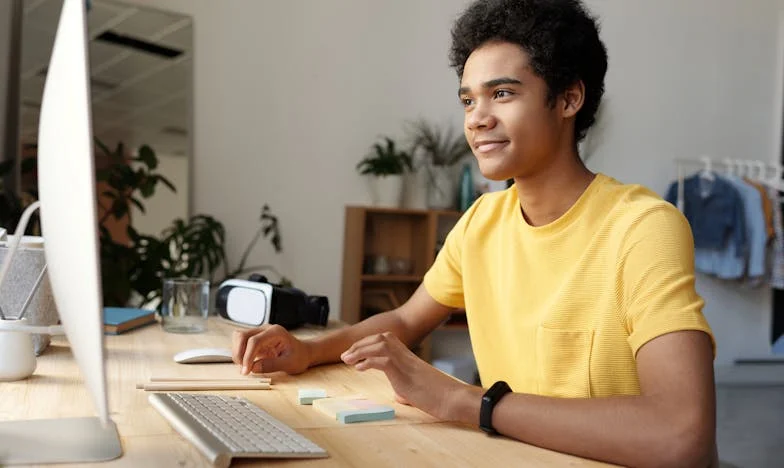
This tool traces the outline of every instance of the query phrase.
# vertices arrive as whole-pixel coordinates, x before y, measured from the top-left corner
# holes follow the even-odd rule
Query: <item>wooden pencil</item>
[[[270,382],[237,382],[215,381],[193,381],[191,382],[153,382],[141,384],[137,384],[137,388],[147,391],[167,391],[204,390],[266,390],[271,388]]]
[[[264,382],[271,383],[271,378],[267,377],[256,377],[219,379],[180,377],[151,377],[149,382],[201,382],[205,381],[214,382]]]

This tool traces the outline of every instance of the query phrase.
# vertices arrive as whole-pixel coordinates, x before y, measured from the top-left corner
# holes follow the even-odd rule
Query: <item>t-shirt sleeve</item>
[[[462,269],[462,257],[465,234],[471,219],[485,196],[480,196],[461,217],[446,237],[444,245],[438,254],[434,263],[425,275],[423,283],[426,290],[437,302],[448,307],[459,308],[465,308]]]
[[[629,232],[624,248],[621,264],[622,291],[624,295],[626,326],[630,333],[628,341],[635,356],[642,346],[656,337],[676,331],[697,330],[707,333],[711,338],[715,357],[715,342],[710,328],[702,312],[704,301],[696,292],[695,285],[693,237],[688,223],[681,213],[673,207],[666,205],[646,213]]]

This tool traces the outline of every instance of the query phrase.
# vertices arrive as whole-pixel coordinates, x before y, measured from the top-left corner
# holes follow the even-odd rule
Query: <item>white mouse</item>
[[[181,364],[204,363],[221,363],[232,362],[232,353],[230,349],[224,348],[200,348],[196,349],[186,350],[174,355],[174,361]]]

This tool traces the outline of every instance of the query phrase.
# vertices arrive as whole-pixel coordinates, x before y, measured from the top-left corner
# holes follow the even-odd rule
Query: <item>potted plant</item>
[[[236,268],[230,270],[226,254],[224,225],[212,216],[199,214],[186,219],[176,219],[159,235],[138,232],[130,222],[126,227],[127,239],[115,239],[105,224],[111,217],[118,221],[129,214],[132,204],[142,212],[146,210],[142,200],[152,197],[159,181],[174,192],[175,188],[165,177],[155,172],[159,162],[155,153],[149,146],[141,146],[137,156],[129,159],[135,166],[129,165],[121,142],[114,152],[96,140],[96,145],[101,148],[110,161],[108,167],[98,171],[98,181],[107,181],[110,189],[102,194],[113,202],[103,209],[104,214],[99,221],[104,302],[109,305],[136,305],[155,304],[159,302],[163,277],[207,277],[214,288],[224,281],[250,272],[269,271],[278,275],[280,284],[291,285],[291,281],[281,275],[270,265],[246,266],[252,249],[262,237],[270,239],[276,253],[282,252],[280,229],[278,219],[266,204],[262,207],[260,224]],[[224,278],[215,282],[216,273]]]
[[[411,156],[409,152],[399,149],[394,141],[388,137],[384,137],[384,144],[378,142],[373,145],[370,153],[357,164],[356,168],[360,174],[369,176],[369,187],[373,204],[381,206],[388,206],[397,207],[401,204],[403,192],[403,174],[413,169]]]
[[[423,162],[430,182],[427,188],[427,207],[438,209],[447,209],[454,208],[455,204],[457,189],[456,175],[452,168],[466,156],[471,154],[471,150],[462,132],[455,132],[453,127],[440,128],[424,119],[420,119],[408,125],[408,131],[414,152],[419,151],[423,156]]]
[[[242,256],[236,268],[229,268],[225,244],[225,228],[221,222],[209,215],[195,215],[186,220],[176,219],[159,235],[143,233],[136,230],[130,220],[132,206],[145,213],[145,200],[153,197],[160,184],[173,191],[177,190],[173,184],[158,172],[158,157],[151,147],[143,144],[134,155],[129,154],[121,142],[112,150],[99,140],[95,139],[101,163],[96,172],[96,180],[104,187],[99,195],[99,232],[103,301],[106,306],[124,306],[145,307],[159,302],[163,277],[205,277],[211,280],[211,285],[218,285],[228,279],[254,272],[270,272],[277,276],[279,285],[290,286],[292,282],[270,265],[247,265],[250,254],[261,238],[269,239],[276,253],[282,252],[280,222],[267,205],[262,207],[258,228]],[[22,159],[21,174],[32,181],[20,197],[0,186],[0,224],[14,229],[24,208],[37,198],[37,188],[35,184],[36,158],[30,157]],[[8,174],[14,169],[14,161],[0,163],[0,178]],[[28,224],[27,234],[40,234],[36,222]]]

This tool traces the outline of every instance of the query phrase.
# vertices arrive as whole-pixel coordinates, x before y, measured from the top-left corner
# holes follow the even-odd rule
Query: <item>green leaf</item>
[[[146,213],[144,205],[138,199],[131,197],[130,200],[142,213]]]
[[[96,137],[94,137],[94,141],[95,145],[99,147],[104,153],[107,157],[111,157],[112,153],[110,149],[102,142]]]
[[[129,166],[125,164],[117,166],[116,170],[118,174],[120,183],[122,188],[127,187],[134,187],[137,182],[137,176],[135,171]]]
[[[144,145],[139,148],[137,160],[142,162],[151,170],[157,169],[158,164],[158,159],[155,153],[152,148],[148,145]]]
[[[267,204],[265,204],[262,208],[260,219],[261,221],[268,220],[272,221],[273,222],[277,222],[277,218],[273,215],[271,214],[271,210]]]
[[[116,173],[112,173],[107,179],[106,181],[110,187],[114,189],[118,192],[122,192],[125,187],[122,177]]]
[[[388,155],[393,155],[395,152],[395,143],[391,138],[387,137],[385,137],[387,144]]]
[[[115,162],[119,163],[121,162],[125,162],[125,154],[124,143],[122,142],[118,142],[117,148],[115,154],[114,153]]]
[[[139,240],[140,236],[138,232],[133,226],[129,224],[126,229],[126,231],[130,239],[137,241]]]
[[[407,132],[412,145],[412,151],[422,151],[429,162],[431,166],[450,166],[458,162],[470,153],[470,149],[463,133],[450,126],[440,128],[424,119],[420,119],[407,126]]]
[[[165,177],[161,175],[155,175],[156,180],[160,181],[161,182],[169,188],[172,192],[176,193],[177,191],[174,185]]]
[[[113,202],[111,210],[112,214],[116,219],[120,219],[124,217],[128,212],[128,207],[126,203],[119,199],[117,199]]]
[[[374,143],[371,147],[371,153],[369,154],[357,164],[356,169],[362,175],[370,174],[380,176],[401,174],[413,168],[410,161],[410,157],[406,151],[398,150],[397,145],[390,137],[383,137],[384,146],[379,142]]]
[[[151,177],[147,177],[142,180],[139,188],[141,193],[144,198],[150,198],[154,194],[155,190],[155,184],[156,180]]]

